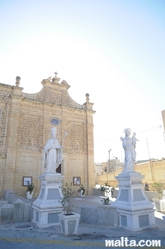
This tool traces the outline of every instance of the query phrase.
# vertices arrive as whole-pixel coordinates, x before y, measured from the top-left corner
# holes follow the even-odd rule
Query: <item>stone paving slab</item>
[[[27,222],[25,223],[12,223],[4,225],[0,225],[0,242],[5,242],[9,245],[11,243],[18,243],[22,244],[23,248],[25,243],[31,243],[35,245],[45,245],[46,249],[48,245],[52,245],[57,246],[54,248],[58,248],[63,245],[61,248],[75,248],[73,247],[80,248],[84,248],[88,247],[95,248],[105,248],[105,240],[112,240],[110,239],[118,240],[122,237],[126,237],[130,240],[136,240],[137,242],[142,239],[146,240],[148,239],[153,240],[160,239],[162,247],[165,246],[165,227],[163,224],[161,228],[147,229],[140,232],[133,232],[120,228],[115,228],[100,226],[89,225],[84,223],[79,223],[78,235],[74,235],[66,236],[61,234],[60,227],[58,226],[47,228],[42,229],[38,228],[31,222]],[[5,249],[9,249],[6,246]]]
[[[153,240],[160,239],[161,241],[161,248],[165,248],[165,214],[160,213],[155,211],[156,222],[157,224],[157,228],[150,229],[146,229],[142,231],[136,232],[129,231],[125,229],[116,227],[105,226],[91,225],[84,223],[80,223],[78,230],[78,235],[74,235],[66,236],[61,233],[59,226],[50,227],[41,229],[36,227],[32,222],[11,223],[5,224],[0,224],[0,248],[10,249],[35,248],[35,249],[48,248],[52,249],[55,248],[61,249],[77,248],[81,249],[86,248],[105,248],[105,240],[109,240],[113,239],[118,240],[122,237],[126,237],[129,239],[133,239],[137,241],[137,242],[142,239],[146,240],[148,239]],[[92,206],[100,205],[100,199],[97,197],[92,199],[91,197],[83,197],[83,200],[77,196],[74,201],[80,204]],[[138,248],[137,246],[132,248]]]

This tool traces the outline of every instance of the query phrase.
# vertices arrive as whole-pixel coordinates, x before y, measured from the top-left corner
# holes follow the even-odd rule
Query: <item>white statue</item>
[[[133,133],[132,138],[133,143],[134,147],[135,149],[136,147],[136,142],[139,141],[136,137],[136,133]]]
[[[122,141],[122,145],[124,149],[125,155],[124,169],[122,173],[133,171],[134,171],[134,165],[136,158],[136,153],[135,149],[136,147],[136,143],[138,140],[136,138],[136,133],[133,133],[132,139],[130,136],[131,132],[131,129],[127,128],[123,131],[125,132],[125,136],[124,138],[120,137],[120,138]]]
[[[43,163],[44,167],[46,168],[46,172],[52,173],[56,173],[56,169],[58,168],[62,161],[62,145],[61,147],[56,137],[57,130],[54,126],[51,130],[52,138],[48,140],[44,148]]]

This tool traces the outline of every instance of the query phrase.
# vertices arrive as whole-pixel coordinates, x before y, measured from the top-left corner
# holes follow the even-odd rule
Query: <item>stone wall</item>
[[[49,78],[42,81],[43,89],[39,92],[34,94],[22,93],[23,87],[0,84],[0,174],[0,196],[6,188],[13,190],[16,194],[25,196],[26,191],[26,187],[22,185],[23,176],[32,176],[33,182],[35,186],[34,195],[37,196],[40,189],[40,182],[38,178],[44,171],[42,164],[42,156],[44,145],[51,136],[50,131],[53,126],[50,119],[54,118],[58,119],[59,123],[56,127],[57,129],[57,137],[60,143],[63,144],[64,138],[64,132],[68,132],[64,145],[63,153],[62,172],[64,176],[64,184],[73,182],[73,177],[81,177],[81,182],[85,187],[88,194],[92,193],[94,182],[93,130],[93,116],[94,112],[92,108],[93,104],[89,102],[89,95],[86,96],[86,102],[82,105],[78,104],[69,96],[68,91],[69,86],[65,80],[59,83],[60,79],[55,76],[52,80]],[[78,186],[73,186],[74,191],[78,189]]]
[[[134,168],[136,172],[140,172],[141,174],[145,176],[143,182],[148,182],[150,190],[152,190],[152,184],[155,182],[160,182],[165,183],[165,160],[163,159],[161,160],[151,160],[147,162],[138,164],[135,164]],[[111,173],[105,174],[107,173],[102,174],[97,176],[97,184],[104,185],[104,183],[108,182],[110,186],[114,186],[114,187],[118,186],[118,182],[115,177],[116,176],[123,171],[121,170],[123,169],[119,169]]]

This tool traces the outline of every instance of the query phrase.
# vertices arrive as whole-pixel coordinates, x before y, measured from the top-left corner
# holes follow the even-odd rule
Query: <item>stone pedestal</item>
[[[125,172],[127,173],[122,173],[117,176],[116,179],[118,180],[119,184],[119,192],[116,200],[113,204],[112,202],[112,207],[116,207],[119,214],[119,221],[120,227],[122,227],[132,231],[139,231],[147,228],[151,228],[156,227],[153,207],[154,207],[153,203],[150,202],[146,197],[143,190],[141,180],[145,177],[140,174],[141,173],[135,172]]]
[[[59,221],[58,214],[62,212],[62,206],[59,200],[63,197],[61,187],[61,182],[64,178],[61,174],[57,173],[45,173],[39,177],[41,182],[41,186],[40,191],[38,198],[34,201],[32,206],[33,210],[33,217],[32,222],[36,224],[38,228],[44,228],[52,226],[59,224]]]

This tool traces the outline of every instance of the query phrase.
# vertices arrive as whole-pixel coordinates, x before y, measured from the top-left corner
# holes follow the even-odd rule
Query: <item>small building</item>
[[[64,147],[63,152],[63,160],[60,171],[64,177],[64,183],[73,183],[74,177],[79,179],[86,189],[88,194],[92,194],[95,180],[94,177],[94,160],[93,137],[93,115],[96,111],[93,111],[93,104],[89,99],[89,94],[86,94],[86,100],[84,104],[78,104],[69,96],[68,89],[70,87],[66,81],[61,82],[55,73],[55,77],[42,80],[42,88],[40,92],[34,94],[24,93],[23,89],[20,85],[20,77],[16,77],[16,81],[15,85],[0,84],[0,195],[6,189],[10,189],[14,191],[18,194],[23,195],[26,191],[23,181],[24,177],[31,178],[35,186],[34,194],[38,195],[40,188],[39,176],[46,170],[42,167],[42,155],[45,144],[51,135],[51,128],[56,125],[57,131],[57,137],[60,143]],[[64,134],[66,131],[68,134],[64,143]],[[78,186],[73,186],[74,190],[78,189]]]
[[[106,172],[112,172],[120,168],[123,168],[124,167],[124,163],[117,159],[113,159],[109,160],[107,162],[103,162],[101,163],[102,165],[103,171]]]
[[[96,163],[94,164],[95,178],[95,184],[97,184],[97,175],[102,174],[100,173],[104,173],[103,172],[102,164],[100,163]]]

